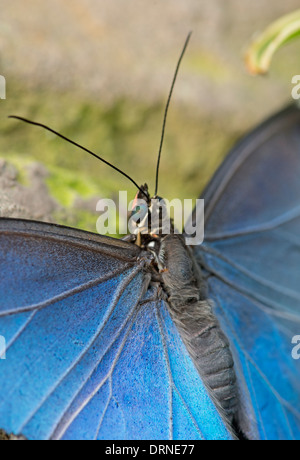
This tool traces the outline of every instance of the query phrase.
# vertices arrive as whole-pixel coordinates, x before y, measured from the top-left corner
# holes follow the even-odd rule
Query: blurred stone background
[[[32,0],[0,0],[0,74],[5,76],[7,85],[6,99],[0,101],[0,215],[50,220],[95,231],[94,205],[99,197],[117,197],[118,190],[128,190],[132,196],[135,192],[131,184],[115,172],[48,133],[6,118],[11,113],[28,117],[49,125],[98,153],[124,170],[140,183],[148,182],[153,191],[156,157],[159,144],[164,107],[177,60],[188,31],[193,30],[191,42],[183,61],[171,103],[161,167],[159,194],[168,198],[196,198],[236,139],[271,113],[291,101],[292,76],[299,73],[299,41],[288,45],[278,53],[269,75],[265,77],[252,77],[245,71],[243,54],[252,36],[278,17],[299,8],[299,0],[257,0],[151,0],[54,0],[50,1]]]

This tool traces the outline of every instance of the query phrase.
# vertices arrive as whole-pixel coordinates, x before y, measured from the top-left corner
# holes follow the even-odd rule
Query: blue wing
[[[0,280],[0,334],[6,338],[6,360],[0,360],[0,427],[9,433],[21,434],[30,439],[228,439],[230,436],[210,399],[169,315],[166,303],[161,299],[159,286],[149,286],[150,276],[147,272],[152,257],[135,246],[118,240],[52,225],[0,218],[0,268],[2,276]]]
[[[249,135],[232,151],[216,174],[204,194],[205,206],[205,243],[195,249],[199,262],[207,270],[210,295],[215,303],[215,310],[223,328],[231,342],[244,406],[241,411],[242,425],[249,437],[264,439],[300,439],[300,361],[292,358],[292,337],[300,333],[300,110],[293,106],[274,116]]]

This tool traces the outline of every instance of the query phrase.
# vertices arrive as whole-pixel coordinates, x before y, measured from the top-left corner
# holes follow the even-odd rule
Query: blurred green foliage
[[[151,106],[136,100],[119,100],[108,106],[101,105],[101,101],[89,100],[69,92],[55,92],[48,88],[26,88],[11,79],[9,93],[5,105],[1,105],[1,125],[0,148],[1,156],[13,162],[18,168],[21,182],[26,183],[23,166],[30,161],[39,161],[45,165],[50,174],[47,181],[51,194],[62,206],[71,209],[71,212],[55,216],[58,223],[76,226],[83,229],[95,231],[95,218],[89,210],[76,209],[76,197],[87,199],[94,196],[101,198],[116,198],[119,190],[127,190],[129,199],[133,198],[136,192],[131,183],[107,166],[48,132],[21,122],[6,117],[11,114],[22,116],[46,124],[77,142],[92,150],[130,175],[139,183],[147,182],[152,192],[154,187],[155,171],[165,101]],[[173,102],[170,108],[162,157],[159,181],[159,195],[169,199],[197,198],[229,148],[240,134],[230,130],[230,120],[196,116],[189,107],[179,106]]]
[[[268,26],[263,32],[256,37],[249,47],[246,54],[246,64],[250,73],[257,74],[264,74],[268,72],[275,53],[284,45],[295,39],[300,37],[300,10],[297,10],[281,17]]]

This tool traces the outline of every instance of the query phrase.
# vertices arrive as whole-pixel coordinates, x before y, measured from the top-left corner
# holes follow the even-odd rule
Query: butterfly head
[[[158,241],[162,236],[170,232],[170,220],[165,202],[162,197],[155,196],[151,198],[149,193],[147,184],[143,184],[140,188],[137,193],[133,203],[130,219],[134,222],[134,229],[132,233],[136,236],[136,244],[144,248],[147,248],[149,244],[154,241]]]

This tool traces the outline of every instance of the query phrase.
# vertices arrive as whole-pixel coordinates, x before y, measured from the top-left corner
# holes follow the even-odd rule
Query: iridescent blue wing
[[[204,193],[205,207],[205,243],[195,249],[198,259],[207,271],[210,297],[214,300],[216,313],[230,341],[236,362],[244,407],[242,411],[245,420],[241,422],[250,437],[266,439],[300,439],[300,362],[293,359],[291,353],[293,336],[300,333],[300,110],[293,106],[274,116],[240,142],[227,158]]]
[[[149,286],[151,256],[134,245],[113,239],[53,225],[9,219],[0,219],[0,333],[6,340],[6,360],[0,359],[0,427],[9,433],[21,434],[30,439],[224,439],[231,438],[207,393],[169,315],[167,306],[161,298],[159,287]]]

